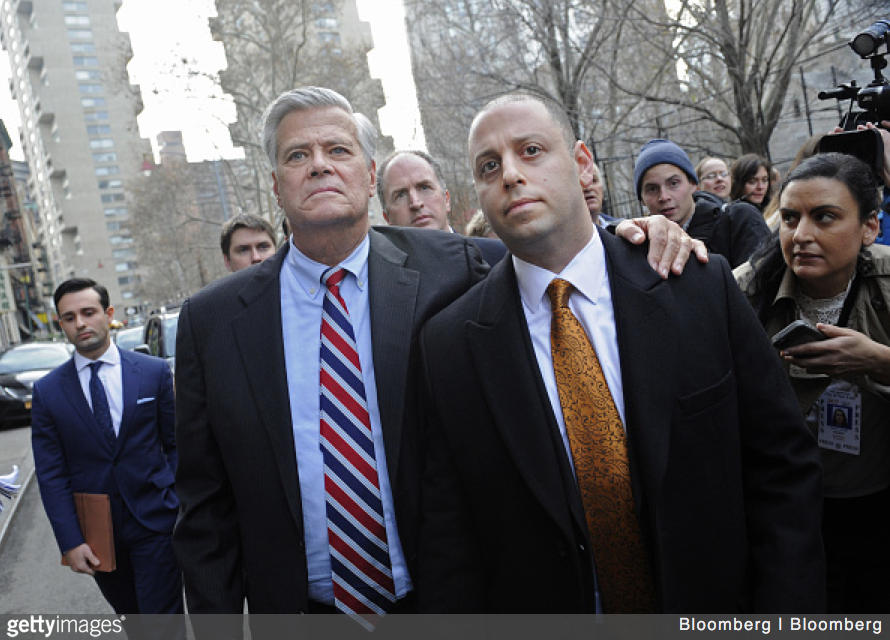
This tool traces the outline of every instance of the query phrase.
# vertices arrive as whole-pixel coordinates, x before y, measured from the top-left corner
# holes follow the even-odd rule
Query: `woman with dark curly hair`
[[[803,413],[819,444],[824,468],[824,499],[823,530],[828,570],[828,611],[834,613],[890,612],[890,484],[890,248],[873,244],[879,230],[877,215],[880,192],[868,166],[851,156],[833,153],[816,155],[804,161],[788,175],[779,193],[780,226],[766,243],[734,273],[770,336],[797,319],[815,326],[827,338],[780,352]]]
[[[762,211],[766,208],[770,200],[772,165],[768,160],[755,154],[747,154],[740,157],[731,166],[732,186],[730,194],[730,201],[743,200],[752,204]]]

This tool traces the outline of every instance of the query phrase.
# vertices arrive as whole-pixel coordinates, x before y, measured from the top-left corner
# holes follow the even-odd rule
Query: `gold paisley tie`
[[[626,435],[595,351],[588,336],[568,305],[573,286],[565,280],[555,278],[546,289],[552,306],[551,346],[557,386],[589,532],[603,606],[605,613],[655,613],[654,587],[635,509],[628,463]]]

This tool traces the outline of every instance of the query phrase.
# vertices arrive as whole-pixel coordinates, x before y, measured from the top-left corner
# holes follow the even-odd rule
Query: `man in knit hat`
[[[769,236],[769,229],[756,207],[743,202],[725,203],[716,196],[699,190],[695,169],[685,151],[670,140],[654,139],[643,146],[636,162],[634,172],[634,182],[637,196],[646,206],[650,214],[660,214],[680,225],[692,237],[703,241],[710,252],[723,255],[733,268],[747,261],[764,237]]]

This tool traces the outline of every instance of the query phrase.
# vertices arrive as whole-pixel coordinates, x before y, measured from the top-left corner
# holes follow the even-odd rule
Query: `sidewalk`
[[[20,428],[0,432],[0,475],[6,475],[12,472],[14,466],[19,466],[19,474],[17,482],[22,486],[18,496],[21,496],[34,476],[34,463],[31,449],[30,428]],[[20,501],[19,497],[15,497],[12,501],[0,497],[4,509],[0,514],[0,551],[2,549]]]

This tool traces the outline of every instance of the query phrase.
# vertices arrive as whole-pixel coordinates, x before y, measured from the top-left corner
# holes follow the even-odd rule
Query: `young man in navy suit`
[[[93,576],[106,599],[118,614],[183,614],[182,580],[172,551],[171,536],[180,503],[173,487],[177,458],[174,434],[174,397],[171,371],[164,360],[128,351],[121,351],[111,342],[110,327],[114,314],[106,288],[87,278],[74,278],[63,283],[55,290],[54,299],[61,327],[77,351],[72,359],[33,385],[32,440],[37,476],[44,506],[60,548],[73,571]],[[110,497],[117,570],[106,572],[82,535],[73,498],[75,492],[106,494]],[[168,628],[152,630],[164,638],[185,638],[183,620],[168,619]]]

